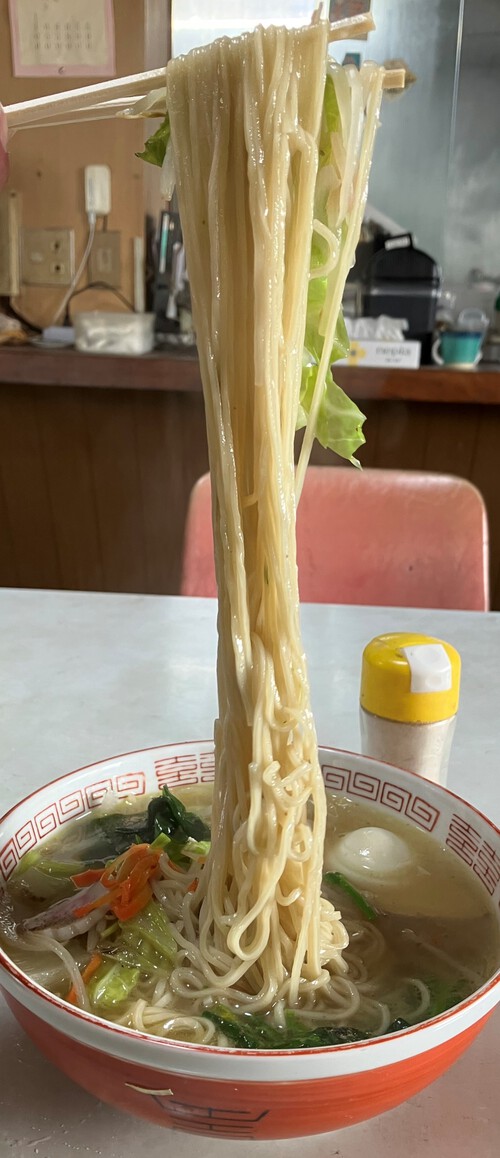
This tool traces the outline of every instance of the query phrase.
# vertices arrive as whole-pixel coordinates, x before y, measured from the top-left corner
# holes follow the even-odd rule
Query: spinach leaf
[[[324,875],[323,880],[324,885],[330,888],[338,888],[343,890],[357,906],[363,916],[368,920],[375,920],[378,915],[376,911],[359,891],[339,872],[329,872]]]
[[[291,1050],[311,1048],[323,1046],[349,1044],[366,1039],[369,1035],[348,1026],[328,1026],[311,1028],[302,1024],[292,1011],[286,1013],[286,1028],[279,1029],[262,1015],[245,1013],[238,1015],[224,1005],[217,1005],[205,1011],[203,1016],[212,1022],[235,1045],[242,1049]]]
[[[425,1020],[438,1016],[459,1003],[471,993],[471,983],[463,978],[446,979],[437,977],[422,978],[430,991],[430,1005],[425,1014]]]
[[[390,1024],[385,1032],[387,1035],[392,1033],[399,1032],[405,1029],[409,1028],[409,1023],[405,1019],[400,1017],[396,1019]]]
[[[198,842],[210,840],[210,830],[203,820],[195,814],[186,810],[185,806],[171,793],[168,787],[164,787],[160,796],[151,801],[148,808],[147,819],[148,844],[162,833],[168,836],[175,843],[182,846],[190,838]]]
[[[81,825],[75,826],[74,834],[69,833],[65,842],[65,855],[72,855],[73,859],[86,864],[113,859],[128,849],[134,842],[151,844],[159,835],[169,837],[168,856],[177,863],[181,863],[182,848],[188,840],[203,842],[210,840],[210,830],[201,818],[189,811],[165,786],[160,795],[151,800],[146,812],[129,814],[106,812],[93,815]]]

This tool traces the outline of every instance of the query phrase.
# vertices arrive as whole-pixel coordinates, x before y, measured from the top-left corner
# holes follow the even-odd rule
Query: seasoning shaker
[[[363,651],[360,700],[360,724],[362,753],[412,771],[437,783],[446,784],[448,765],[459,699],[461,661],[458,653],[450,644],[438,639],[413,633],[392,633],[375,637]]]

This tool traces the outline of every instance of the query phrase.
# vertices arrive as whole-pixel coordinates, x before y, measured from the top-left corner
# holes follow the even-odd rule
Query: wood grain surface
[[[1,351],[0,360],[0,585],[174,594],[178,592],[185,516],[191,487],[208,466],[203,407],[197,362],[186,357],[134,359],[33,352]],[[342,382],[366,412],[366,443],[359,455],[365,466],[441,471],[470,479],[484,495],[490,523],[492,607],[500,609],[500,490],[498,480],[500,429],[500,375],[483,372],[481,376],[421,370],[399,375],[394,371],[343,370]],[[489,384],[490,402],[471,397],[472,385],[484,379],[481,391]],[[333,456],[316,445],[312,462],[334,464]],[[432,402],[426,397],[434,380],[436,384]]]

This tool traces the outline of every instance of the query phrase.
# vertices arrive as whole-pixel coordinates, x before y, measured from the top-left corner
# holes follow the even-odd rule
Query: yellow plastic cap
[[[451,645],[441,640],[419,634],[403,633],[392,633],[376,637],[365,648],[363,653],[360,700],[362,708],[374,715],[399,722],[416,723],[432,723],[453,717],[458,710],[461,662],[459,654]]]

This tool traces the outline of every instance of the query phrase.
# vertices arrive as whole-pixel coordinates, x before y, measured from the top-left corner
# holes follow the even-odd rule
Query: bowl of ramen
[[[201,919],[191,942],[186,906],[194,902],[203,868],[219,838],[211,828],[214,744],[193,741],[134,752],[75,771],[29,795],[0,821],[0,985],[13,1014],[47,1059],[85,1089],[122,1110],[165,1126],[219,1137],[267,1139],[332,1131],[392,1109],[440,1076],[472,1043],[500,998],[499,833],[493,824],[452,793],[410,773],[359,755],[323,748],[318,755],[328,802],[322,873],[323,898],[342,913],[342,963],[329,961],[327,987],[320,1001],[303,984],[295,1007],[281,997],[279,984],[266,1004],[248,993],[248,980],[224,990],[224,962],[205,968],[206,986],[200,982],[193,942],[203,943]]]
[[[384,85],[391,80],[377,63],[343,67],[329,57],[328,43],[346,34],[346,22],[331,26],[317,13],[304,29],[262,28],[236,39],[225,38],[168,63],[165,87],[141,100],[142,113],[166,116],[141,155],[159,165],[168,200],[175,182],[185,248],[205,405],[212,489],[214,550],[218,590],[217,718],[213,743],[187,743],[133,753],[79,770],[31,794],[0,821],[0,952],[2,989],[15,1016],[46,1057],[87,1090],[122,1110],[174,1128],[220,1137],[267,1139],[332,1131],[391,1109],[438,1077],[469,1046],[499,1000],[500,840],[495,826],[450,792],[388,765],[318,746],[300,629],[295,516],[314,438],[352,463],[363,440],[363,415],[334,382],[330,366],[348,353],[341,304],[360,233]],[[297,469],[294,465],[295,429],[304,429]]]

